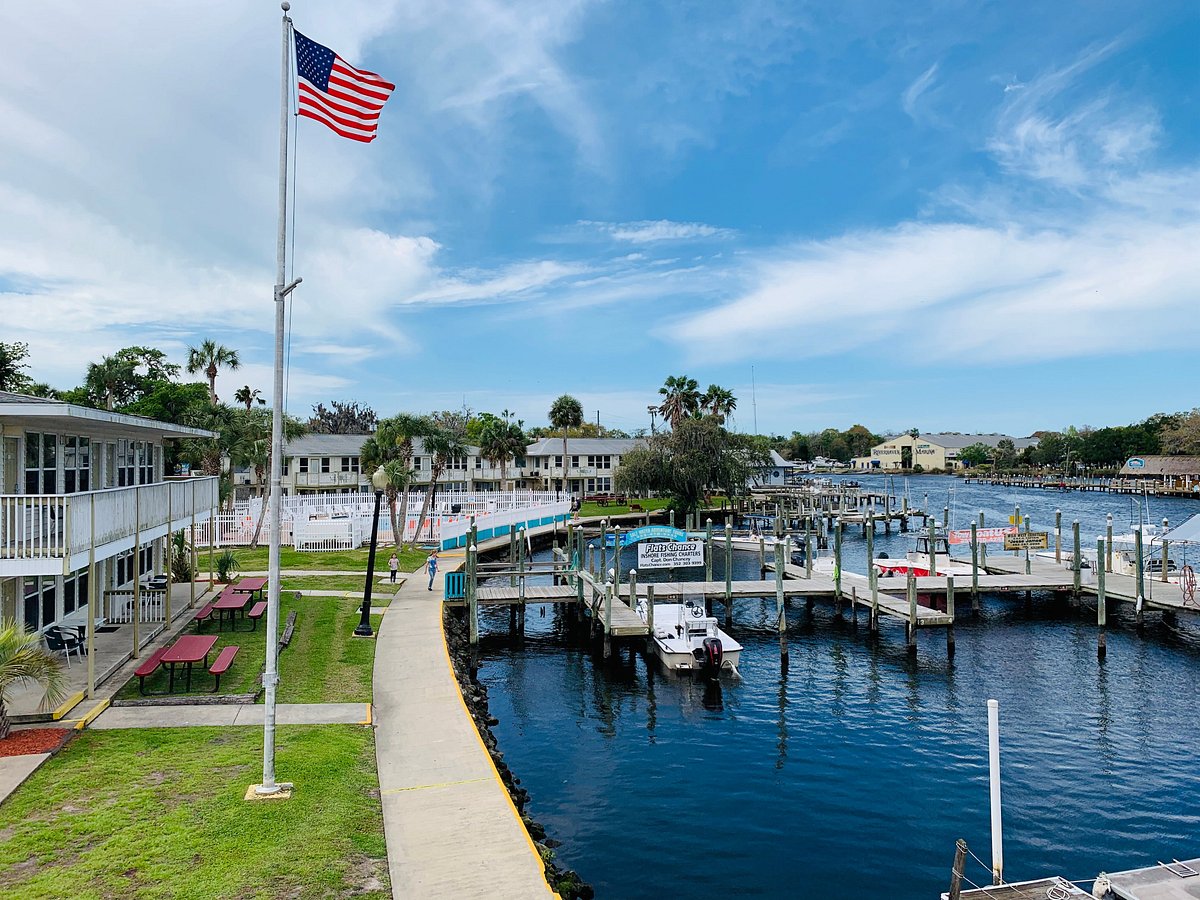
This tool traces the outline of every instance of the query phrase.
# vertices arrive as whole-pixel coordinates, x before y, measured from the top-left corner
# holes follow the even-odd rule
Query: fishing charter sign
[[[687,541],[683,542],[663,541],[652,541],[638,544],[638,569],[668,568],[704,566],[703,541]]]
[[[1004,543],[1008,535],[1016,534],[1018,530],[1016,526],[1007,527],[976,528],[977,541],[982,544],[991,543]],[[970,544],[972,533],[968,528],[963,530],[952,530],[948,532],[948,544],[953,545]]]

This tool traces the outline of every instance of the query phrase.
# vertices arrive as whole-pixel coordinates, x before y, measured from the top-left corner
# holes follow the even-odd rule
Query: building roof
[[[569,438],[567,440],[568,454],[573,455],[621,455],[646,444],[643,438]],[[562,437],[544,437],[529,445],[526,450],[526,456],[560,455],[562,451]]]
[[[776,450],[769,450],[770,454],[771,462],[768,467],[771,468],[794,468],[801,464],[785,459]]]
[[[364,442],[372,435],[366,434],[306,434],[286,442],[285,455],[302,457],[317,456],[359,456]]]
[[[973,434],[943,433],[927,434],[921,433],[919,439],[946,449],[960,449],[979,443],[995,448],[1001,440],[1010,440],[1018,451],[1030,446],[1036,446],[1039,441],[1035,438],[1017,438],[1004,434],[991,433],[987,434]]]
[[[120,413],[67,403],[63,401],[8,392],[0,392],[0,421],[23,421],[38,427],[46,426],[48,420],[66,420],[72,423],[86,423],[97,431],[115,434],[154,434],[168,438],[200,437],[207,438],[217,436],[212,431],[164,422],[144,417]],[[62,422],[51,427],[64,427]]]
[[[1120,471],[1120,475],[1149,477],[1168,476],[1200,476],[1200,456],[1180,456],[1145,456],[1133,457],[1127,460]]]

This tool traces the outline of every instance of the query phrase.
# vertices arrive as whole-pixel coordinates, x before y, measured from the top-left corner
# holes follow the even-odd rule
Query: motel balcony
[[[87,565],[91,553],[101,560],[208,519],[219,504],[219,479],[215,476],[179,478],[145,485],[63,494],[0,494],[0,576],[66,575]]]
[[[350,487],[355,488],[368,483],[368,478],[360,473],[351,471],[343,472],[338,471],[325,473],[315,472],[295,472],[293,483],[295,487],[300,488],[323,487],[338,488]]]

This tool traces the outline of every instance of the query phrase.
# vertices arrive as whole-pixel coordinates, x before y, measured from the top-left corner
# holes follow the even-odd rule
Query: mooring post
[[[955,592],[954,577],[948,575],[946,585],[946,609],[947,615],[950,620],[947,629],[947,651],[948,657],[953,658],[955,651],[955,634],[954,630],[955,610]]]
[[[870,574],[874,569],[874,530],[873,526],[866,528],[866,559],[868,570],[868,576],[870,579]]]
[[[1137,626],[1141,628],[1143,621],[1143,612],[1145,592],[1144,575],[1144,551],[1142,530],[1140,524],[1134,531],[1135,557],[1135,587],[1137,599]]]
[[[509,531],[509,552],[508,559],[510,570],[510,587],[517,587],[517,578],[514,570],[516,566],[517,554],[517,531],[510,526]]]
[[[653,584],[648,584],[646,588],[647,598],[647,620],[648,636],[652,638],[654,633],[654,593],[655,589]]]
[[[606,660],[611,657],[611,620],[612,598],[614,587],[612,581],[606,581],[604,587],[603,655]]]
[[[1073,556],[1072,560],[1073,580],[1073,588],[1076,599],[1078,598],[1081,588],[1081,554],[1080,531],[1080,521],[1077,519],[1072,522],[1073,540]]]
[[[871,606],[870,610],[869,629],[869,633],[877,633],[878,629],[878,574],[871,558],[870,546],[868,546],[868,570],[867,574],[870,593],[870,600]]]
[[[980,608],[978,579],[979,575],[979,561],[978,526],[973,521],[970,526],[971,534],[971,554],[972,576],[972,608],[974,612],[978,612]]]
[[[614,542],[613,563],[613,567],[615,571],[615,576],[614,583],[619,584],[621,579],[621,530],[620,525],[615,525],[613,533]]]
[[[1025,559],[1025,575],[1031,575],[1031,561],[1030,550],[1028,546],[1026,546],[1024,551]],[[1024,533],[1030,533],[1030,519],[1027,515],[1024,519]]]
[[[594,575],[595,571],[595,551],[594,544],[588,543],[586,550],[585,568],[588,573]]]
[[[478,610],[476,581],[477,559],[478,550],[476,544],[472,543],[468,548],[466,561],[465,582],[467,606],[469,637],[469,643],[475,646],[478,642]]]
[[[713,556],[712,552],[713,542],[713,526],[712,519],[708,518],[706,522],[704,551],[705,559],[705,579],[708,583],[712,581],[713,564]]]
[[[964,875],[967,846],[964,840],[958,839],[956,843],[956,850],[952,869],[950,887],[948,894],[948,900],[961,900],[961,883]]]
[[[810,530],[805,533],[805,577],[811,579],[813,568],[814,545],[812,532]]]
[[[982,530],[985,526],[985,515],[983,510],[978,510],[978,527]]]
[[[725,540],[725,619],[727,627],[732,627],[732,578],[733,574],[732,525],[727,519],[724,526]]]
[[[599,573],[602,579],[608,568],[608,552],[607,548],[608,544],[608,519],[602,519],[600,525],[599,569]]]
[[[669,524],[671,528],[675,528],[675,510],[673,507],[669,509]]]
[[[1014,507],[1015,510],[1012,523],[1019,533],[1020,529],[1022,519],[1019,505]],[[1013,556],[1020,556],[1020,550],[1013,550]]]
[[[786,660],[788,656],[788,649],[786,635],[786,611],[784,599],[784,547],[782,542],[777,540],[775,544],[775,574],[777,609],[777,622],[781,659]]]
[[[858,606],[857,587],[852,584],[851,591],[850,601],[852,609],[852,619],[855,626],[857,627],[858,619]]]
[[[1003,855],[1000,766],[999,725],[998,701],[990,698],[987,702],[988,719],[990,802],[993,884],[997,886],[1003,884]]]
[[[1169,541],[1163,539],[1161,542],[1162,565],[1161,576],[1161,582],[1168,582]],[[1162,533],[1165,537],[1169,529],[1169,520],[1165,516],[1162,520]]]
[[[1061,534],[1062,514],[1061,509],[1056,509],[1055,514],[1055,556],[1056,564],[1061,565]]]
[[[834,573],[835,605],[839,614],[843,597],[841,572],[842,562],[842,524],[839,518],[834,525]]]
[[[943,525],[944,529],[948,529],[949,524],[950,512],[950,508],[947,506],[943,508]]]
[[[1103,660],[1106,655],[1106,593],[1105,570],[1102,565],[1098,565],[1096,574],[1097,580],[1097,614],[1098,636],[1097,651],[1098,659]],[[1097,560],[1103,559],[1106,548],[1104,537],[1097,537]]]
[[[629,608],[636,613],[638,600],[637,593],[637,573],[636,569],[631,569],[628,574],[629,582]]]
[[[1104,565],[1107,572],[1113,572],[1113,515],[1109,512],[1106,516],[1106,542],[1105,561]]]
[[[909,620],[907,624],[907,647],[910,653],[916,650],[917,595],[916,586],[916,578],[910,568],[907,577],[907,588],[909,612]]]

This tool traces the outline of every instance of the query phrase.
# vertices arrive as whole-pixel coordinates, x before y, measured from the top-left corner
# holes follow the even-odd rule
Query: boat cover
[[[1200,543],[1200,514],[1196,514],[1175,528],[1164,534],[1159,539],[1172,543]]]

